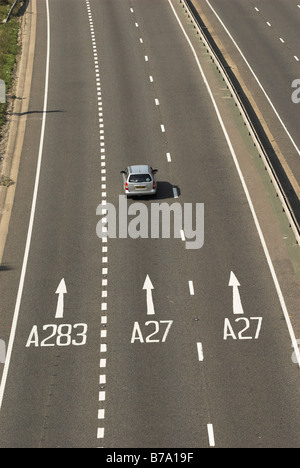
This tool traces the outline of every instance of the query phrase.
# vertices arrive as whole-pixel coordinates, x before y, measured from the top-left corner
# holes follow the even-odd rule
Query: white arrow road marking
[[[238,280],[233,272],[232,271],[230,275],[229,286],[233,288],[233,313],[236,314],[244,314],[239,292],[239,288],[240,284]]]
[[[154,289],[154,288],[150,279],[149,275],[147,275],[142,289],[147,291],[147,315],[155,315],[155,313],[152,295],[152,289]]]
[[[66,280],[62,279],[56,291],[56,294],[58,294],[58,297],[57,306],[55,318],[63,318],[64,308],[64,294],[68,293],[67,292],[65,281]]]

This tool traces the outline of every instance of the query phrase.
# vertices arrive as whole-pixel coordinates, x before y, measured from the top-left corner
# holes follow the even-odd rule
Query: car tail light
[[[156,187],[156,183],[157,182],[153,181],[153,191]]]
[[[125,190],[128,190],[128,182],[126,182],[125,185]]]

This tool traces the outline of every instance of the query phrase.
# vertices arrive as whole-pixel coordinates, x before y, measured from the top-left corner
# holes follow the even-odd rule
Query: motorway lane
[[[278,145],[299,184],[300,176],[299,164],[300,144],[298,123],[299,119],[299,105],[292,102],[292,94],[295,89],[292,85],[293,81],[299,77],[299,36],[300,10],[297,1],[285,2],[285,0],[240,2],[233,0],[220,1],[216,0],[196,0],[195,3],[200,5],[208,18],[214,25],[215,31],[224,44],[227,51],[236,64],[253,97]],[[282,121],[282,125],[262,93],[251,81],[252,77],[246,65],[241,57],[236,58],[235,54],[240,55],[235,46],[228,37],[223,27],[216,18],[215,13],[219,16],[245,57]],[[291,140],[283,129],[283,124],[291,136]],[[215,14],[210,7],[214,8]],[[295,146],[291,143],[293,139]]]
[[[101,165],[94,65],[85,2],[51,2],[52,42],[48,109],[58,111],[48,114],[38,206],[18,328],[0,420],[0,445],[4,446],[205,447],[209,446],[207,424],[213,424],[217,446],[297,446],[299,439],[297,368],[291,361],[290,341],[275,290],[235,167],[191,53],[167,2],[105,0],[89,2],[98,51],[103,99],[107,179],[107,201],[117,207],[121,186],[120,170],[129,163],[146,160],[159,169],[160,188],[157,201],[174,202],[172,188],[177,185],[180,203],[205,203],[205,244],[201,250],[186,250],[182,239],[109,239],[107,244],[96,237],[96,208],[103,196],[100,186]],[[25,347],[33,325],[40,331],[44,324],[56,323],[54,316],[57,301],[55,290],[63,276],[69,290],[65,302],[65,324],[87,323],[89,336],[85,347]],[[242,329],[233,324],[232,291],[228,286],[230,271],[235,272],[241,284],[241,294],[245,317],[264,317],[258,340],[224,339],[224,324],[227,317],[237,334]],[[146,292],[141,289],[148,273],[153,283],[154,316],[146,316]],[[39,2],[40,24],[44,25],[44,2]],[[141,200],[149,210],[156,200]],[[203,344],[204,361],[198,352],[197,343]],[[11,279],[18,275],[17,269],[6,272]],[[193,281],[195,294],[191,295],[188,281]],[[258,332],[252,326],[242,336]],[[41,44],[36,53],[37,62],[43,51]],[[171,163],[167,161],[166,152],[171,154]],[[7,262],[11,250],[5,250]]]
[[[33,234],[16,336],[1,413],[1,447],[26,447],[89,446],[97,429],[98,361],[99,330],[97,326],[100,307],[100,286],[101,258],[98,240],[95,233],[95,208],[98,202],[99,191],[100,155],[96,84],[89,23],[84,2],[60,2],[50,1],[51,49],[48,105],[42,167]],[[37,4],[39,33],[35,55],[35,68],[30,112],[32,116],[42,107],[43,95],[35,87],[40,77],[40,66],[44,73],[45,42],[46,18],[45,2],[40,0]],[[34,170],[28,177],[25,157],[20,173],[21,183],[17,190],[16,208],[28,210],[27,198],[21,202],[23,181],[33,188]],[[68,292],[65,298],[64,319],[55,319],[57,300],[56,289],[63,277],[66,282]],[[25,138],[24,149],[31,147],[32,156],[36,162],[35,152],[38,147],[41,120],[39,115],[39,131],[32,134],[30,123]],[[22,218],[13,217],[5,259],[8,264],[19,224],[23,228]],[[42,347],[42,341],[55,330],[50,326],[43,331],[43,326],[64,323],[68,326],[60,329],[65,336],[56,341],[56,336]],[[84,331],[87,325],[87,346],[64,346],[68,342],[72,325],[72,338],[80,343],[84,338],[75,335]],[[7,286],[2,295],[9,301],[9,314],[14,308],[12,290]],[[20,274],[19,268],[6,273],[14,278]],[[40,98],[40,108],[33,107]],[[79,322],[86,325],[76,327]]]

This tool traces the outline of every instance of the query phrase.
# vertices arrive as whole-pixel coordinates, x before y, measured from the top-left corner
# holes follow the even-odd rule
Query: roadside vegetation
[[[20,0],[17,4],[8,22],[4,22],[6,19],[14,0],[0,0],[0,79],[4,80],[6,84],[6,92],[12,100],[11,92],[12,93],[13,80],[16,61],[20,49],[19,44],[20,13],[24,3]],[[0,141],[2,136],[3,127],[6,121],[6,115],[9,103],[8,101],[5,105],[0,103]]]

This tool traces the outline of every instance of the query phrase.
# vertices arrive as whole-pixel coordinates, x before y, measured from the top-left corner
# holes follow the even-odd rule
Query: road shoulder
[[[0,264],[1,264],[3,256],[15,194],[21,156],[26,126],[30,97],[36,35],[36,23],[37,19],[36,0],[32,0],[29,4],[27,9],[22,19],[21,30],[21,38],[22,50],[16,73],[15,91],[16,97],[14,101],[13,107],[9,124],[8,135],[2,172],[6,174],[14,183],[8,187],[0,186]]]

